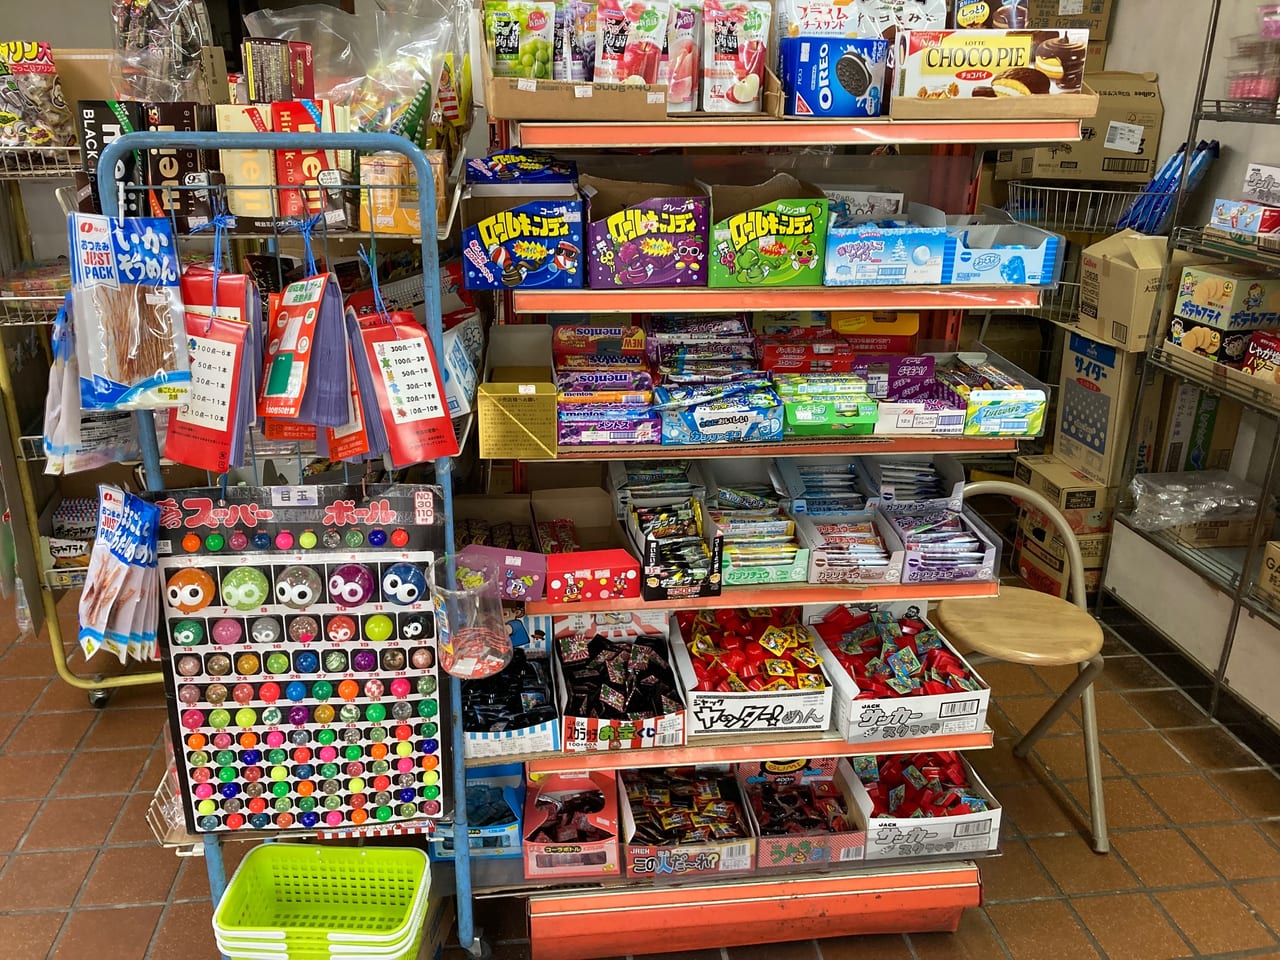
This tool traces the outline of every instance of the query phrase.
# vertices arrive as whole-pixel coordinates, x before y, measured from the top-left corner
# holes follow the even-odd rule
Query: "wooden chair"
[[[1040,494],[1024,486],[1006,481],[983,481],[966,484],[965,498],[982,495],[1002,495],[1039,510],[1048,518],[1065,543],[1070,567],[1070,601],[1027,589],[1003,587],[997,599],[945,600],[938,604],[933,618],[946,636],[961,647],[990,658],[1035,666],[1077,665],[1078,676],[1015,747],[1014,755],[1025,758],[1038,740],[1079,697],[1081,702],[1094,852],[1104,854],[1109,851],[1101,773],[1096,710],[1093,684],[1103,669],[1101,626],[1087,610],[1083,563],[1078,542],[1056,505]]]

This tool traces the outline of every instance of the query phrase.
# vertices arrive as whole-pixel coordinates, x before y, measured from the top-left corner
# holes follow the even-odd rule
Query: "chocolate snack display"
[[[165,627],[161,658],[187,829],[199,833],[253,830],[347,830],[440,817],[449,813],[437,661],[435,621],[423,571],[444,547],[440,492],[431,486],[208,488],[154,494],[161,516],[159,562]]]
[[[898,35],[898,65],[893,88],[899,97],[921,100],[1035,96],[1082,92],[1088,34],[1083,30],[960,29],[949,31],[904,31]]]

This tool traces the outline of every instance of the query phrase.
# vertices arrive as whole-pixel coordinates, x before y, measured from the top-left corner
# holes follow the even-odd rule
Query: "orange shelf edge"
[[[1078,119],[905,121],[888,119],[823,121],[811,120],[687,120],[647,123],[574,122],[518,122],[519,145],[530,148],[591,148],[737,146],[747,143],[771,143],[796,146],[840,144],[986,144],[1079,141],[1081,125]]]
[[[654,459],[708,459],[765,456],[779,457],[837,453],[856,455],[931,453],[977,453],[986,454],[1016,452],[1019,441],[1030,437],[998,437],[992,438],[965,436],[924,435],[920,436],[791,437],[778,441],[681,445],[560,446],[555,460],[581,460],[588,461]]]
[[[603,956],[651,953],[862,934],[940,931],[954,931],[964,910],[981,904],[981,883],[977,865],[967,862],[874,874],[734,883],[664,889],[534,895],[529,902],[532,960],[589,960]]]
[[[995,597],[999,595],[999,583],[965,583],[866,585],[820,585],[803,583],[753,587],[726,587],[720,596],[660,601],[625,599],[567,604],[542,601],[525,603],[525,612],[530,615],[546,615],[644,610],[726,609],[787,605],[890,602],[905,600],[922,601]]]
[[[954,310],[1035,309],[1039,307],[1041,290],[1033,287],[990,287],[957,285],[929,287],[786,287],[768,289],[748,288],[652,288],[556,290],[513,290],[514,309],[518,313],[667,313],[726,312],[756,310]]]

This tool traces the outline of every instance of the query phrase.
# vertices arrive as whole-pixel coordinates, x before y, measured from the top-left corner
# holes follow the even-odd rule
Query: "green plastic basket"
[[[220,944],[219,949],[223,951],[229,960],[334,960],[335,955],[330,953],[325,949],[290,949],[283,953],[256,952],[249,950],[241,951],[229,950]],[[425,934],[425,928],[421,928],[405,950],[392,960],[416,960]],[[343,954],[345,960],[351,960],[359,955]]]
[[[429,890],[429,860],[424,852],[414,849],[384,847],[356,848],[267,842],[248,853],[228,885],[212,920],[218,938],[243,943],[251,954],[253,941],[287,947],[289,960],[310,960],[330,956],[333,944],[389,946],[408,939],[419,940],[421,931],[411,928],[416,918],[420,927]]]

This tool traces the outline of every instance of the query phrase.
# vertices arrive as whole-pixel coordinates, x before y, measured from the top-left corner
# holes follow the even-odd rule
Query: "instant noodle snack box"
[[[710,287],[821,286],[826,244],[828,201],[821,189],[782,172],[764,183],[752,186],[709,186],[712,217],[709,281]]]

